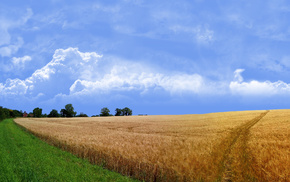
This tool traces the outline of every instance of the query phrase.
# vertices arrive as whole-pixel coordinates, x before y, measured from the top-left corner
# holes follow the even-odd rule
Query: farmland
[[[197,115],[138,116],[122,117],[74,118],[19,118],[15,120],[17,124],[27,128],[30,132],[51,144],[68,151],[80,157],[88,159],[91,163],[98,164],[104,167],[141,180],[152,181],[285,181],[289,180],[290,152],[290,110],[274,110],[268,111],[262,110],[260,111],[249,111],[216,113]]]
[[[114,181],[133,181],[132,179],[120,175],[120,174],[105,170],[98,166],[90,164],[89,162],[78,158],[69,153],[49,145],[16,126],[12,119],[7,119],[0,122],[0,182],[41,181]]]

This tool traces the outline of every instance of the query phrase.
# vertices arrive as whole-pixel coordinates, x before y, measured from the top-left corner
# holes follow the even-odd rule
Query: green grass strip
[[[15,182],[20,181],[133,181],[133,179],[123,176],[117,173],[106,170],[98,166],[90,164],[88,161],[81,159],[69,153],[49,145],[21,129],[14,123],[12,119],[6,119],[0,123],[0,182],[11,181]]]

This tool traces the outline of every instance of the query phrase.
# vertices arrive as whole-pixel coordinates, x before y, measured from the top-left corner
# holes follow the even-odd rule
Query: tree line
[[[23,112],[22,111],[7,109],[9,108],[3,108],[1,105],[0,107],[0,121],[4,119],[10,118],[21,117],[23,116]]]
[[[59,113],[56,109],[52,109],[48,115],[42,113],[42,108],[37,107],[33,109],[33,111],[29,113],[24,112],[16,110],[7,109],[0,106],[0,121],[7,118],[24,117],[38,117],[36,118],[45,117],[88,117],[88,115],[81,112],[81,113],[77,115],[77,112],[74,111],[74,108],[72,104],[67,104]],[[128,116],[132,115],[132,111],[130,108],[126,107],[122,109],[120,108],[116,108],[115,110],[115,114],[110,114],[110,110],[106,107],[102,108],[99,115],[94,115],[91,117],[97,117],[102,116],[100,117],[107,116]]]
[[[115,116],[128,116],[132,115],[132,110],[130,108],[126,107],[122,109],[120,108],[116,108],[115,111]],[[106,107],[105,107],[101,109],[101,111],[100,115],[96,115],[92,117],[101,116],[112,116],[114,115],[110,114],[110,110]]]

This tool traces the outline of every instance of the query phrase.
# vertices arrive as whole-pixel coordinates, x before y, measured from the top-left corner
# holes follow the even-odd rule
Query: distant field
[[[144,116],[115,117],[81,118],[64,118],[48,119],[20,118],[15,120],[19,125],[23,126],[36,135],[50,143],[107,168],[142,180],[151,181],[274,181],[290,181],[290,173],[289,169],[290,163],[290,110],[275,110],[271,111],[251,111],[216,113],[200,115]]]

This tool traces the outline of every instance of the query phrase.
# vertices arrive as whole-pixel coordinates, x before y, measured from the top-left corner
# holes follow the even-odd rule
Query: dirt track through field
[[[254,176],[251,171],[249,163],[250,163],[251,159],[250,151],[248,150],[247,145],[249,134],[250,129],[264,117],[270,111],[266,111],[244,124],[234,129],[233,130],[228,137],[225,138],[217,149],[219,151],[217,155],[222,156],[218,160],[219,160],[218,165],[218,181],[226,181],[224,182],[233,181],[251,181],[255,180]]]

